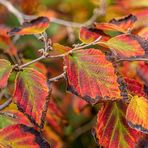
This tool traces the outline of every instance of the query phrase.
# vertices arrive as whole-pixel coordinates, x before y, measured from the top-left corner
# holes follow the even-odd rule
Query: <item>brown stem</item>
[[[64,78],[66,76],[66,72],[63,72],[63,73],[57,76],[50,79],[49,78],[49,82],[55,82],[62,78]]]
[[[116,61],[116,63],[118,63],[126,61],[132,62],[135,61],[143,61],[148,62],[148,58],[142,57],[137,57],[133,58],[123,58]]]
[[[43,54],[42,56],[29,62],[19,66],[18,65],[19,69],[21,69],[34,63],[46,58]]]

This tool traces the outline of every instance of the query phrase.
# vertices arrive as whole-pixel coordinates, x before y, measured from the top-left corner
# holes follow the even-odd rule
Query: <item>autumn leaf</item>
[[[145,45],[145,41],[141,40],[143,39],[137,36],[125,34],[121,35],[120,35],[112,38],[106,42],[102,43],[104,44],[100,43],[103,45],[103,44],[105,45],[112,50],[114,50],[118,56],[119,55],[121,57],[126,57],[139,56],[143,56],[145,53],[145,49],[147,50]]]
[[[121,98],[120,93],[119,85],[117,82],[117,77],[115,73],[113,65],[108,61],[106,60],[105,56],[101,51],[94,49],[84,49],[86,50],[81,50],[73,52],[72,54],[65,57],[64,60],[65,66],[67,66],[66,73],[67,71],[68,86],[68,90],[92,104],[94,104],[101,101],[113,100],[117,100]]]
[[[0,88],[3,88],[7,86],[7,82],[10,74],[13,68],[13,67],[9,61],[2,59],[0,59]]]
[[[123,18],[116,20],[118,19],[113,19],[107,23],[95,23],[95,25],[94,26],[90,28],[82,27],[81,26],[79,34],[79,38],[83,43],[87,44],[94,41],[99,37],[101,36],[102,37],[100,41],[106,41],[110,39],[110,36],[115,36],[119,34],[125,33],[127,31],[132,29],[134,22],[138,19],[133,15],[131,14]]]
[[[128,106],[126,114],[126,118],[128,122],[129,126],[137,130],[145,133],[148,134],[148,121],[147,123],[148,115],[148,99],[147,99],[143,97],[134,96],[131,100],[129,105]]]
[[[106,41],[111,38],[102,31],[94,28],[95,29],[91,28],[81,27],[83,28],[80,28],[79,34],[79,38],[81,41],[82,42],[86,44],[90,43],[94,41],[100,37],[101,36],[100,42],[101,41]]]
[[[127,31],[132,29],[134,24],[134,22],[138,21],[137,20],[136,16],[135,16],[131,14],[127,16],[119,19],[113,19],[110,21],[108,22],[114,24],[123,29],[126,31],[127,29]]]
[[[31,121],[36,124],[41,128],[43,128],[44,120],[46,113],[49,100],[50,91],[48,91],[48,87],[47,85],[45,76],[41,73],[31,68],[27,68],[22,71],[18,73],[15,84],[15,89],[13,97],[14,98],[13,100],[17,105],[19,110],[26,114]]]
[[[98,30],[101,30],[106,34],[112,37],[125,33],[126,33],[126,31],[115,24],[109,23],[94,23],[94,28]]]
[[[16,148],[49,148],[50,146],[42,137],[40,133],[36,131],[32,128],[26,126],[22,124],[19,124],[15,125],[9,126],[0,130],[0,147],[3,148],[9,148],[7,147]]]
[[[133,148],[138,140],[141,134],[137,131],[129,127],[126,121],[125,117],[126,105],[121,102],[117,102],[119,103],[105,103],[102,107],[98,114],[97,123],[95,130],[96,135],[96,139],[99,145],[103,146],[106,148]]]
[[[12,36],[15,35],[20,35],[35,34],[40,34],[42,33],[48,28],[49,24],[49,19],[46,17],[39,17],[35,19],[30,21],[31,22],[24,22],[22,26],[18,28],[14,28],[8,32],[8,35]]]
[[[124,79],[127,86],[128,87],[126,87],[128,91],[131,95],[144,96],[145,96],[144,87],[144,85],[137,81],[137,80],[126,77]]]
[[[8,111],[1,111],[0,114],[0,129],[3,128],[4,128],[11,125],[18,124],[23,124],[27,126],[31,126],[31,124],[27,117],[25,116],[24,115],[24,114],[16,110],[9,109]]]

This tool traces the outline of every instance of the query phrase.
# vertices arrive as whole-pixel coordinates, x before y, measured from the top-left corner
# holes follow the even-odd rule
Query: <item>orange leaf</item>
[[[136,16],[135,16],[131,14],[123,18],[116,20],[118,19],[113,19],[108,23],[110,23],[114,24],[123,29],[126,31],[127,29],[127,31],[132,29],[133,27],[134,22],[137,20]]]
[[[119,35],[115,37],[112,38],[106,42],[100,44],[103,44],[107,46],[109,46],[107,47],[113,50],[115,50],[116,54],[117,54],[122,57],[126,57],[139,56],[143,56],[145,54],[145,50],[147,50],[146,41],[141,38],[137,36],[126,34],[122,34],[124,35]]]
[[[21,27],[17,28],[15,28],[9,31],[8,34],[11,36],[19,34],[18,35],[34,34],[40,34],[42,33],[48,28],[49,24],[49,19],[46,17],[39,17],[35,19],[30,21],[31,22],[25,22]]]
[[[18,73],[15,84],[15,89],[13,99],[14,97],[13,101],[17,104],[19,110],[26,114],[31,121],[41,128],[43,128],[44,122],[45,117],[48,105],[49,99],[49,95],[51,95],[47,93],[49,93],[47,84],[45,76],[41,73],[35,70],[30,68],[27,68],[22,71]]]
[[[108,61],[107,61],[105,56],[101,51],[94,49],[87,49],[83,50],[79,50],[74,52],[70,55],[66,56],[64,60],[65,62],[65,66],[67,66],[66,73],[67,71],[68,85],[68,90],[77,95],[81,97],[88,102],[92,104],[93,104],[97,103],[101,101],[112,100],[117,100],[121,98],[120,92],[119,85],[117,82],[117,77],[115,73],[113,65]]]
[[[82,42],[86,44],[90,43],[94,41],[101,36],[100,42],[101,41],[106,41],[111,38],[102,31],[98,29],[99,30],[91,28],[82,27],[80,30],[79,34],[79,38]]]
[[[121,102],[117,102],[119,103],[105,103],[101,109],[98,114],[97,123],[95,130],[97,142],[99,143],[99,145],[103,146],[106,148],[134,148],[137,142],[141,135],[141,133],[129,127],[127,123],[126,124],[125,113],[127,106]]]

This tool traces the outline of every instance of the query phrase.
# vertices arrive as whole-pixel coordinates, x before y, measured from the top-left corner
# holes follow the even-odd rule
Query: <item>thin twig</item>
[[[79,28],[83,26],[83,24],[82,23],[70,22],[72,21],[67,21],[60,19],[51,17],[50,20],[50,22],[54,23],[65,26],[70,27]]]
[[[2,112],[1,110],[0,115],[1,115],[12,118],[16,118],[16,115],[13,114],[9,112]]]
[[[24,68],[25,67],[30,65],[43,59],[52,58],[60,58],[65,57],[65,56],[70,54],[71,53],[76,50],[82,49],[88,47],[92,45],[94,45],[98,44],[98,43],[101,38],[101,36],[94,41],[88,44],[81,46],[77,46],[79,47],[74,48],[71,50],[63,54],[57,55],[54,56],[53,54],[53,56],[46,53],[42,53],[44,54],[40,57],[29,62],[19,66],[17,65],[15,65],[14,69],[18,69],[19,70]]]
[[[9,99],[4,103],[1,105],[0,106],[0,110],[2,110],[6,107],[12,102],[12,98]]]
[[[64,71],[63,73],[57,76],[50,79],[49,78],[49,82],[55,82],[62,78],[64,78],[66,76],[66,72]]]
[[[92,17],[90,19],[84,23],[83,22],[83,26],[89,26],[90,25],[97,20],[98,17],[101,16],[105,15],[106,7],[106,0],[100,0],[100,8],[98,8],[94,9]]]
[[[59,58],[64,57],[70,54],[74,51],[81,49],[86,48],[90,46],[98,44],[100,39],[103,37],[101,36],[99,37],[94,41],[90,43],[80,46],[77,46],[75,47],[71,50],[70,50],[67,52],[63,54],[57,55],[49,55],[46,57],[51,58]]]
[[[19,66],[18,65],[19,69],[23,69],[23,68],[32,64],[46,58],[43,54],[42,56],[29,62]]]
[[[143,61],[148,62],[148,58],[142,57],[137,57],[133,58],[123,58],[116,61],[116,63],[118,63],[126,61],[132,62],[135,61]]]

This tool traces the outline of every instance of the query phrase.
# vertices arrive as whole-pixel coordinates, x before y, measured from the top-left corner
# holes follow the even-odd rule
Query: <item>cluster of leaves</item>
[[[72,140],[72,136],[68,139],[69,135],[65,128],[69,123],[64,114],[68,109],[62,110],[54,99],[48,99],[54,97],[61,97],[63,103],[62,107],[68,108],[72,102],[67,103],[69,100],[69,95],[63,95],[52,83],[53,80],[58,80],[58,77],[47,80],[47,73],[50,74],[51,66],[48,71],[43,64],[37,61],[45,59],[47,65],[49,59],[56,57],[63,57],[64,62],[64,66],[62,65],[64,72],[61,76],[66,78],[67,86],[67,90],[74,94],[73,105],[77,112],[81,112],[84,108],[90,104],[94,106],[97,104],[100,106],[96,109],[98,112],[96,125],[92,131],[97,143],[101,146],[111,148],[130,147],[128,148],[139,147],[148,147],[148,141],[147,137],[148,131],[148,77],[147,73],[148,69],[148,64],[141,59],[148,59],[148,32],[147,27],[140,26],[135,15],[131,14],[119,19],[113,19],[106,23],[94,23],[88,27],[81,27],[79,31],[79,38],[82,43],[71,47],[64,46],[58,43],[51,43],[44,31],[48,28],[50,22],[47,16],[41,16],[24,23],[18,28],[11,29],[4,26],[0,26],[0,41],[2,50],[9,56],[10,60],[0,59],[0,88],[4,94],[1,102],[2,106],[10,100],[13,102],[7,108],[0,112],[0,147],[41,147],[45,148],[52,147],[66,147],[64,141],[65,139]],[[45,44],[45,48],[39,51],[40,57],[25,64],[22,63],[27,60],[22,60],[19,55],[17,49],[11,40],[11,36],[18,37],[24,35],[36,35],[37,39]],[[117,7],[122,4],[125,8],[140,6],[131,0],[128,6],[122,1],[118,2]],[[135,9],[135,13],[141,12]],[[11,64],[17,62],[17,64]]]

